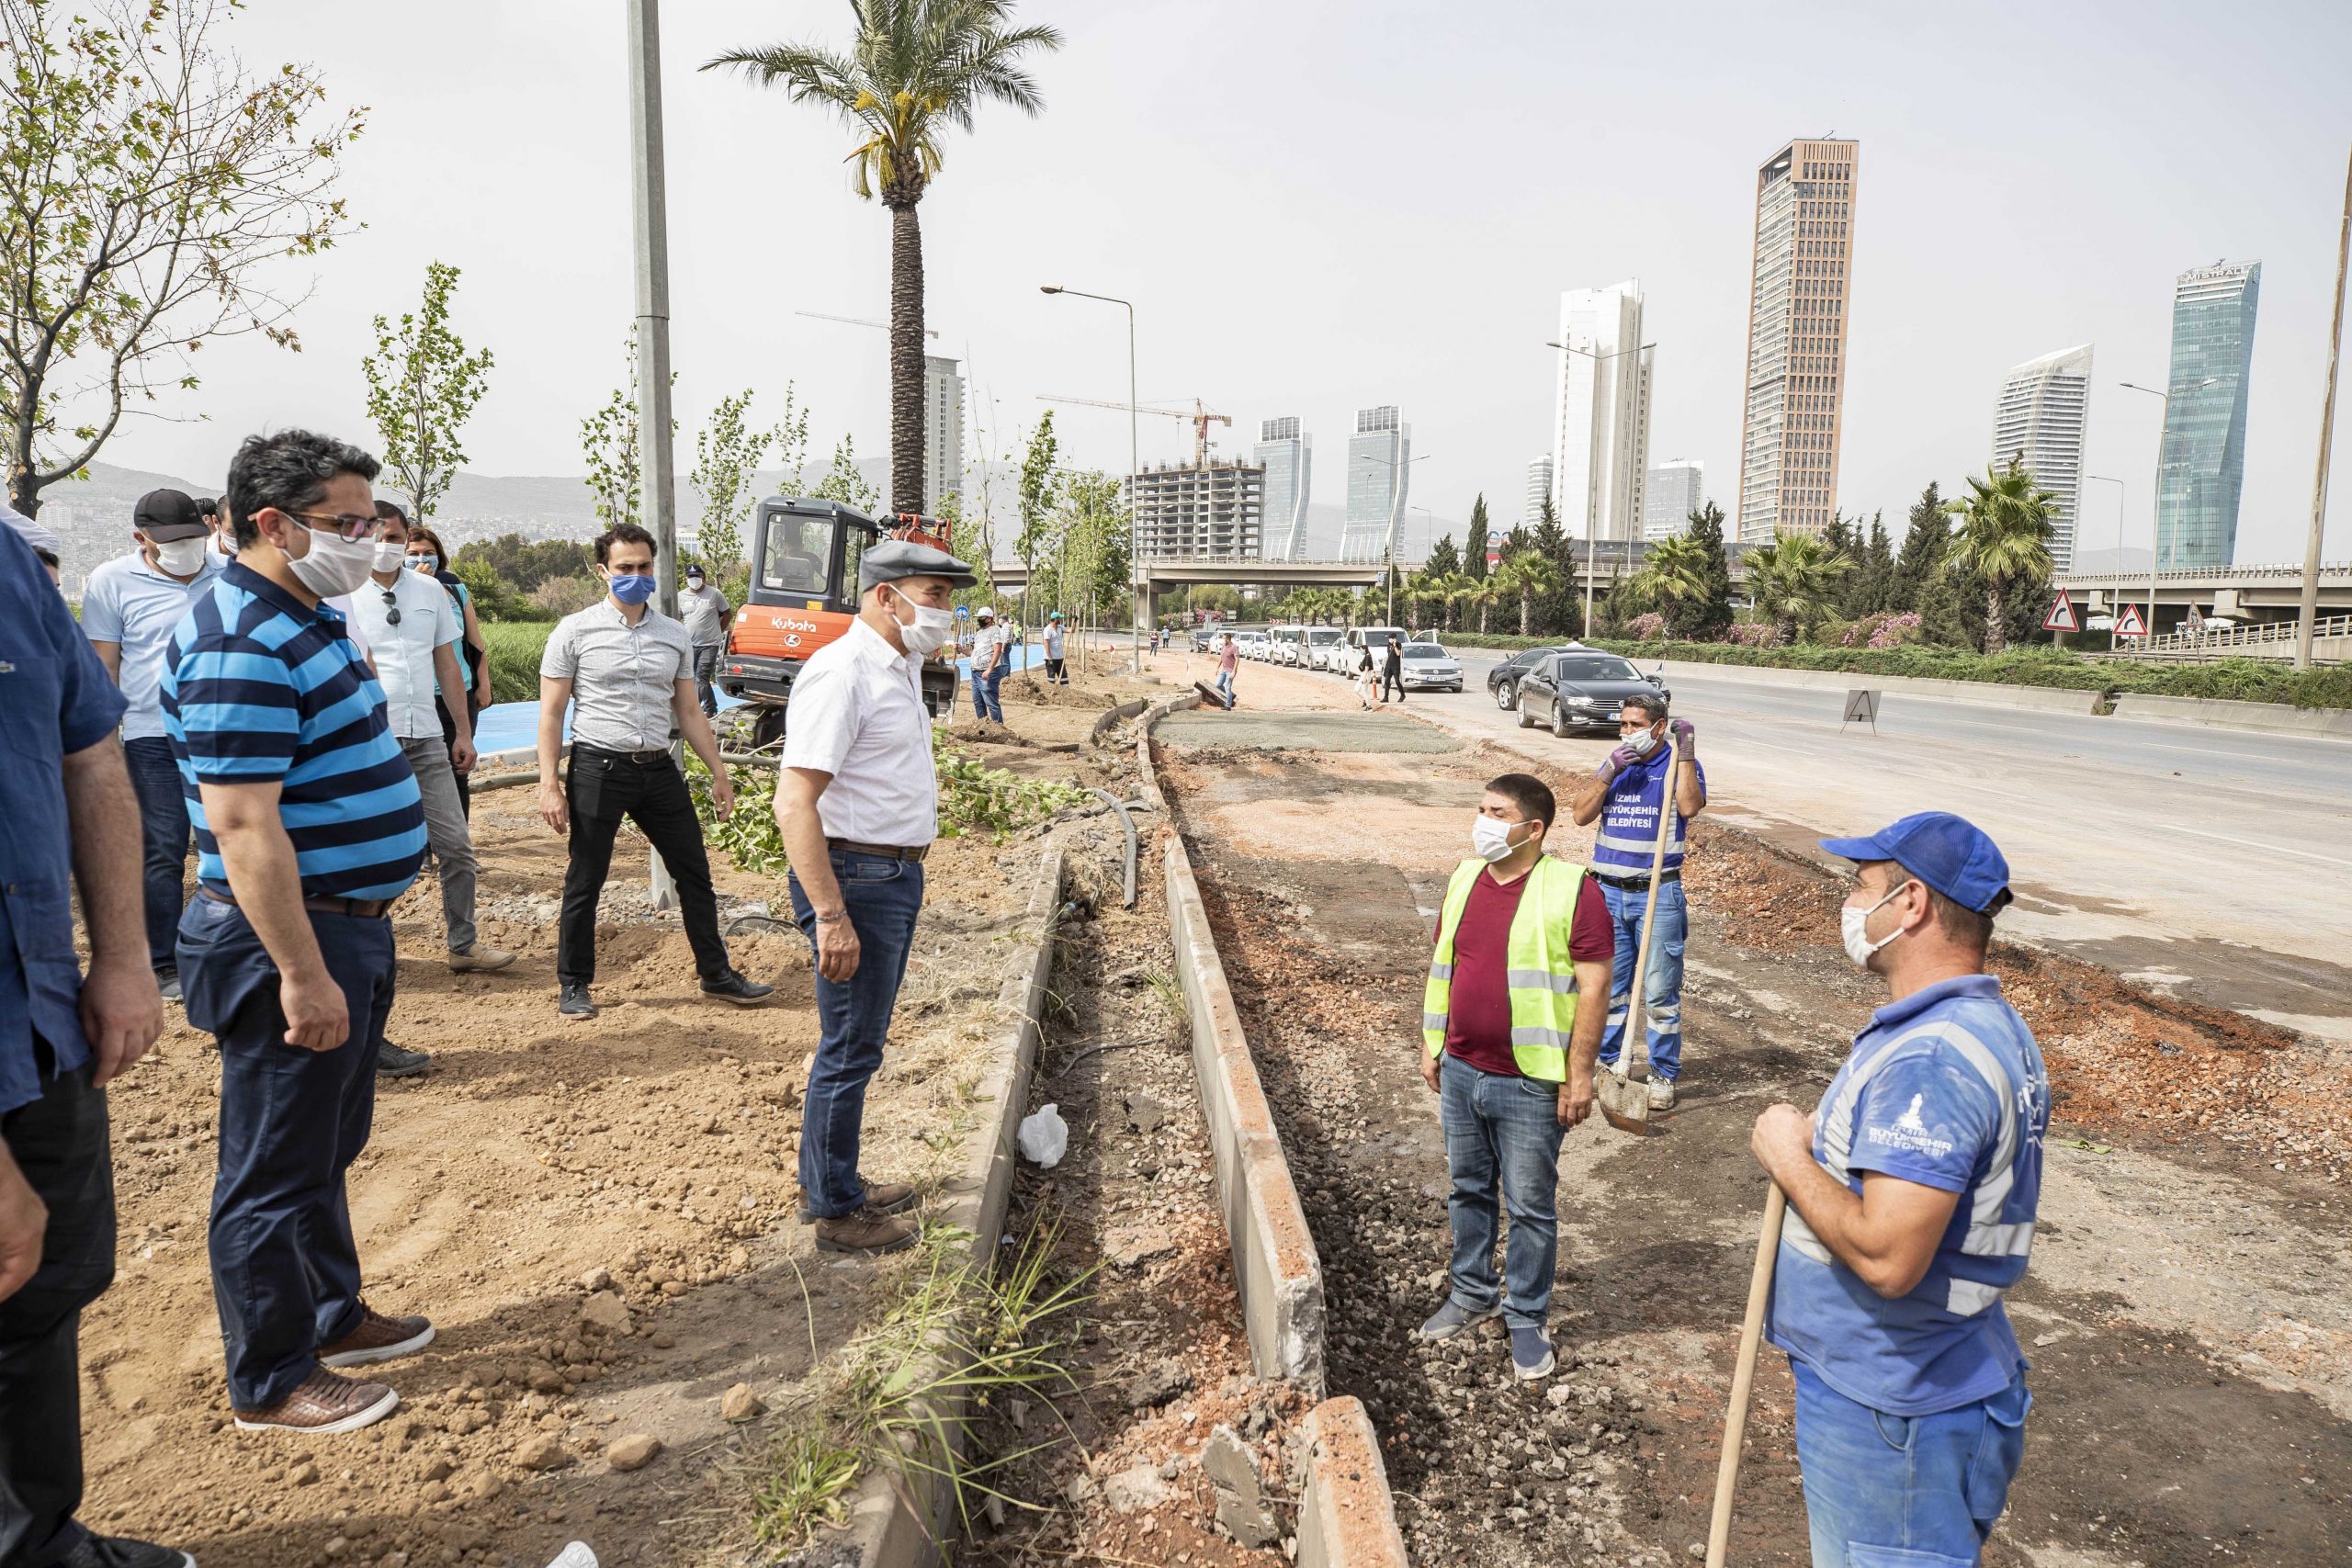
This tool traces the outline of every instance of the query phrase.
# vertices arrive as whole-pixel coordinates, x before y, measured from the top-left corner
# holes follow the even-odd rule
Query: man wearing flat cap
[[[1843,943],[1853,963],[1885,980],[1890,999],[1872,1015],[1811,1119],[1790,1104],[1772,1105],[1754,1123],[1751,1151],[1788,1198],[1769,1318],[1770,1338],[1791,1356],[1796,1392],[1796,1432],[1815,1568],[1976,1563],[2023,1453],[2027,1367],[2001,1299],[2024,1275],[2036,1219],[2051,1095],[2037,1042],[1984,966],[1994,917],[2010,901],[2007,860],[1983,831],[1948,812],[1910,816],[1869,837],[1822,840],[1828,853],[1856,863],[1857,884],[1840,911]]]
[[[951,592],[977,581],[970,567],[943,551],[906,541],[887,541],[865,551],[859,566],[860,608],[847,633],[813,654],[793,685],[775,810],[790,865],[789,892],[796,919],[814,945],[820,1036],[807,1088],[798,1159],[803,1216],[814,1221],[820,1249],[855,1253],[888,1253],[913,1245],[919,1230],[910,1184],[866,1179],[858,1168],[865,1087],[877,1069],[921,908],[927,851],[937,835],[937,788],[920,672],[924,660],[949,644],[954,629]]]

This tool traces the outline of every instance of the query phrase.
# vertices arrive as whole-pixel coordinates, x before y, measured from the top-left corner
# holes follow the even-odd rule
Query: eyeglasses
[[[371,535],[379,524],[373,514],[334,514],[323,515],[285,511],[283,514],[297,520],[304,528],[331,532],[347,542],[356,542]]]
[[[401,614],[397,605],[396,594],[392,590],[380,590],[382,599],[387,610],[386,621],[389,626],[396,626],[400,625],[401,620]]]

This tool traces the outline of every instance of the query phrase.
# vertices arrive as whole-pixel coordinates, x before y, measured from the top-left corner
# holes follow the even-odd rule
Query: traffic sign
[[[2116,638],[2135,637],[2147,637],[2149,633],[2137,603],[2129,603],[2123,605],[2111,635]]]
[[[2204,618],[2193,604],[2187,608],[2184,623],[2184,629],[2193,636],[2201,633],[2204,626]]]
[[[2060,590],[2042,625],[2042,629],[2054,632],[2077,632],[2082,629],[2080,619],[2069,594],[2065,591]]]

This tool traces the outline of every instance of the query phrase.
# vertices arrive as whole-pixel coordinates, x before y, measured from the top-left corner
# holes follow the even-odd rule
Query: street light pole
[[[1583,567],[1585,584],[1583,625],[1580,636],[1589,637],[1592,634],[1594,581],[1597,553],[1592,510],[1589,502],[1586,508],[1587,518],[1586,552]],[[1546,346],[1584,356],[1599,364],[1631,353],[1645,353],[1657,346],[1654,342],[1600,355],[1563,343],[1546,340]],[[1627,541],[1627,566],[1630,570],[1631,541]]]
[[[2113,572],[2120,582],[2122,573],[2121,558],[2124,537],[2125,510],[2128,505],[2128,487],[2122,479],[2105,476],[2084,474],[2085,480],[2116,483],[2119,488],[2118,542],[2118,557]],[[2076,518],[2076,536],[2081,537],[2081,518]]]
[[[1391,460],[1380,458],[1370,454],[1358,454],[1359,459],[1388,467],[1392,468],[1391,490],[1393,506],[1395,496],[1395,488],[1401,480],[1400,465]],[[1393,538],[1390,546],[1384,550],[1383,559],[1386,563],[1387,574],[1392,577],[1395,568],[1395,544]],[[1393,624],[1394,581],[1387,586],[1387,620]],[[1428,453],[1406,460],[1405,467],[1426,460]]]
[[[675,503],[669,330],[670,307],[666,236],[666,197],[659,43],[659,0],[635,0],[629,8],[628,49],[631,87],[639,439],[644,457],[646,520],[656,541],[656,604],[661,613],[674,618],[677,613]],[[657,851],[650,862],[650,897],[655,910],[677,908],[674,884]],[[673,756],[680,755],[680,742],[672,742]]]
[[[2294,668],[2306,671],[2312,666],[2319,577],[2323,547],[2339,351],[2343,328],[2347,261],[2352,261],[2352,164],[2348,164],[2345,203],[2339,239],[2339,270],[2335,299],[2311,524],[2301,592]]]
[[[1131,574],[1141,589],[1135,609],[1131,636],[1131,658],[1134,673],[1141,675],[1141,621],[1149,608],[1149,575],[1141,552],[1136,522],[1136,487],[1139,477],[1137,426],[1138,423],[1135,313],[1133,304],[1126,299],[1055,286],[1041,286],[1041,292],[1049,295],[1067,295],[1122,305],[1127,313],[1130,378],[1130,468],[1126,490],[1130,537]]]

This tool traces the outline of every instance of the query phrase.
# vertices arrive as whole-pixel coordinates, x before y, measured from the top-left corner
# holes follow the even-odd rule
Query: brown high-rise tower
[[[1736,538],[1744,542],[1768,542],[1780,528],[1819,534],[1835,511],[1859,148],[1854,141],[1793,141],[1766,162],[1758,171]]]

